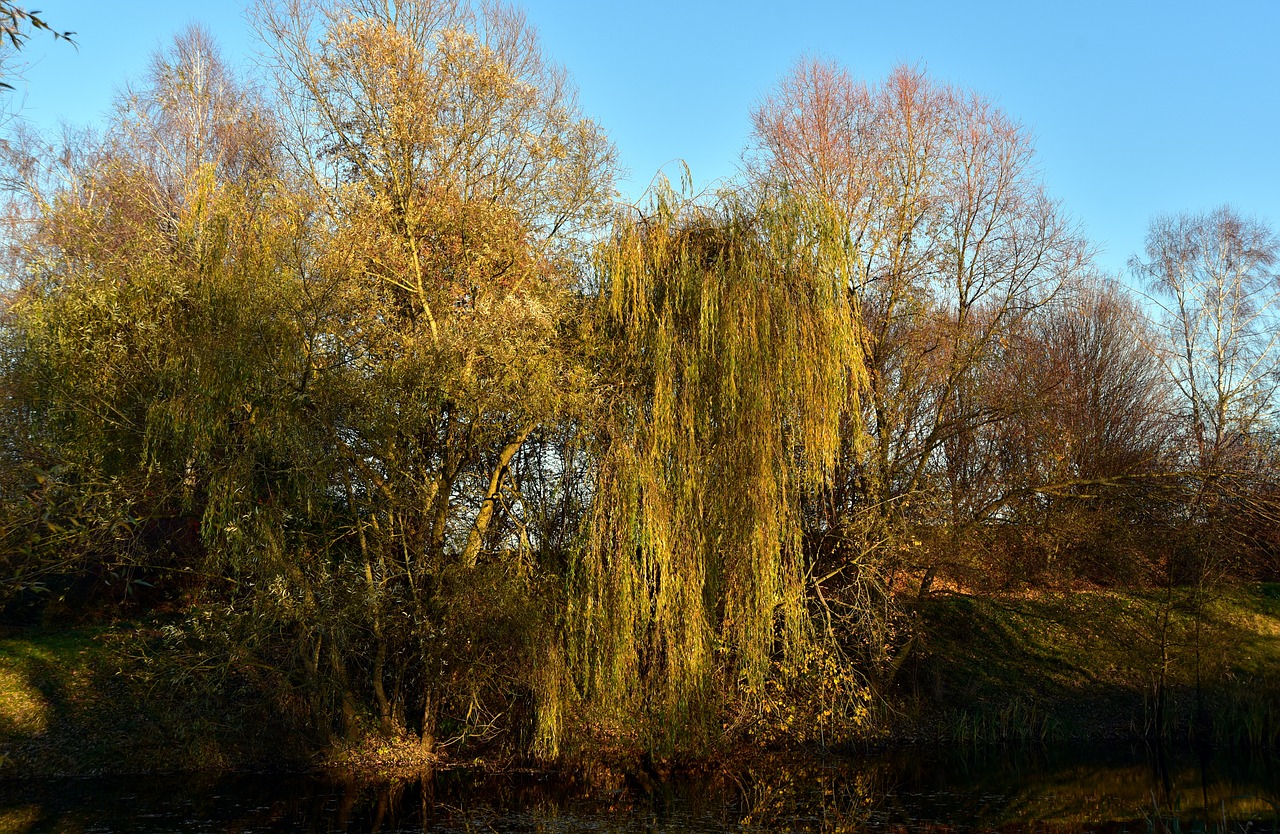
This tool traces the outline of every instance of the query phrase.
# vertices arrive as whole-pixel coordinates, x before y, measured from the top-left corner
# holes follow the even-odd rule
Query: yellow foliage
[[[823,216],[779,198],[746,204],[730,197],[706,207],[659,186],[649,215],[640,220],[618,218],[615,235],[597,254],[602,290],[595,319],[601,338],[598,361],[607,396],[599,432],[599,463],[589,533],[570,603],[571,650],[587,693],[607,710],[646,711],[669,733],[678,733],[706,711],[715,681],[743,677],[750,685],[762,686],[777,642],[789,657],[803,651],[809,639],[802,564],[800,498],[823,482],[841,445],[841,419],[856,410],[862,383],[857,310],[828,254],[835,251]]]
[[[725,726],[727,731],[745,732],[765,743],[817,743],[826,745],[847,742],[868,726],[873,693],[866,679],[827,641],[812,640],[796,656],[775,662],[762,686],[757,687],[745,680],[741,682],[739,711],[734,724]]]

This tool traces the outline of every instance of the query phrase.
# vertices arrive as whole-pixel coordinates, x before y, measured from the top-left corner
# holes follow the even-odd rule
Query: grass
[[[908,667],[902,685],[911,731],[958,742],[1117,738],[1159,735],[1273,747],[1280,739],[1280,585],[1255,585],[1200,593],[1184,588],[1131,593],[1096,591],[1001,597],[943,595],[925,601],[918,610],[919,645],[915,662]]]
[[[269,719],[268,710],[193,698],[158,679],[134,650],[142,636],[127,628],[23,632],[0,638],[0,777],[66,774],[224,770],[271,761],[280,765],[284,747],[261,726]],[[251,710],[259,720],[244,720]]]
[[[1163,805],[1153,797],[1149,808],[1144,809],[1143,816],[1147,831],[1151,834],[1238,834],[1245,834],[1254,830],[1280,831],[1280,806],[1266,798],[1249,795],[1220,800],[1217,808],[1206,808],[1201,818],[1186,815],[1177,803]]]
[[[67,728],[93,718],[94,707],[102,700],[100,681],[104,663],[104,651],[93,630],[12,636],[0,642],[0,773],[12,775],[56,769],[82,757],[105,766],[107,758],[85,748],[89,739],[73,737],[66,732]]]

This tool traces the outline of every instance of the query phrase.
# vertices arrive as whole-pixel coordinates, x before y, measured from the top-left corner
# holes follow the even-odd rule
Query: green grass
[[[282,744],[263,731],[271,711],[257,705],[197,698],[159,677],[139,650],[145,636],[126,628],[21,633],[0,639],[0,776],[208,770],[222,770],[267,762],[282,764]]]
[[[57,770],[78,760],[105,767],[109,750],[93,751],[90,739],[68,730],[87,721],[98,722],[93,712],[103,703],[102,678],[108,663],[97,631],[79,630],[54,633],[31,633],[0,640],[0,757],[0,773],[11,775]]]
[[[1190,589],[1164,589],[1137,593],[1099,592],[1045,593],[1031,596],[981,597],[942,594],[920,605],[916,658],[901,683],[917,731],[957,741],[988,741],[1149,736],[1161,726],[1164,735],[1189,737],[1198,732],[1203,740],[1273,746],[1280,738],[1280,585],[1256,585],[1198,593]],[[1164,714],[1162,725],[1155,720],[1162,690]]]

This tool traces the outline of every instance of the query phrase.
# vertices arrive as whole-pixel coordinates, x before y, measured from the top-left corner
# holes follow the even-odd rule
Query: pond
[[[572,777],[523,772],[493,774],[449,769],[426,779],[386,783],[272,775],[86,778],[0,782],[0,834],[34,834],[38,832],[314,832],[652,832],[839,831],[1166,832],[1276,832],[1280,806],[1277,759],[1238,752],[1160,754],[1143,747],[1102,749],[984,748],[961,750],[914,749],[881,755],[771,759],[697,776],[622,775],[605,770]]]

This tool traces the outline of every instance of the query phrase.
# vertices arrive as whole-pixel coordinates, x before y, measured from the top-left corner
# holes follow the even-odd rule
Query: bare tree
[[[1178,389],[1194,458],[1189,462],[1207,472],[1231,467],[1233,455],[1246,452],[1251,439],[1273,419],[1280,376],[1280,271],[1276,268],[1280,239],[1269,225],[1224,206],[1206,214],[1161,215],[1152,220],[1147,236],[1145,260],[1134,256],[1129,265],[1134,274],[1147,282],[1160,315],[1157,322],[1162,338],[1152,347]]]
[[[1159,364],[1144,347],[1151,334],[1139,305],[1114,282],[1094,278],[1067,290],[1014,341],[991,386],[1006,401],[1008,419],[995,428],[992,459],[998,462],[997,484],[1001,484],[1002,554],[1010,572],[1025,578],[1065,579],[1084,578],[1099,582],[1142,581],[1152,560],[1152,527],[1160,527],[1167,489],[1163,476],[1175,445],[1169,438],[1169,387]]]
[[[930,531],[958,533],[988,501],[978,496],[982,451],[973,432],[996,417],[990,400],[979,395],[980,382],[1024,320],[1054,295],[1063,280],[1085,268],[1089,252],[1071,225],[1040,185],[1029,133],[981,95],[933,82],[917,69],[899,66],[883,84],[868,89],[834,64],[807,60],[796,67],[754,114],[755,142],[746,155],[747,170],[758,187],[786,190],[837,216],[845,228],[844,268],[867,332],[862,351],[871,384],[862,414],[851,416],[850,425],[865,425],[871,439],[864,449],[849,445],[827,502],[827,526],[836,527],[855,517],[875,520],[864,548],[888,545],[909,504],[913,517],[929,516]],[[921,585],[927,590],[934,572],[929,564]],[[948,540],[941,548],[954,552],[957,542]]]

